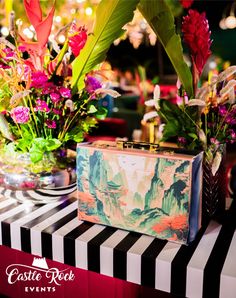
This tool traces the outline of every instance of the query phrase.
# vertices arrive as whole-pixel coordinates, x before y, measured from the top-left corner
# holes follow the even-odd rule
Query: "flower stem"
[[[199,125],[193,120],[185,110],[186,109],[182,109],[182,110],[185,114],[191,121],[199,130],[201,129]]]
[[[29,102],[30,108],[34,122],[35,126],[34,124],[35,127],[37,137],[38,136],[40,136],[37,126],[37,120],[35,115],[34,110],[30,96],[28,96],[28,100]]]
[[[227,111],[227,112],[224,117],[220,123],[218,128],[216,132],[215,138],[217,138],[218,135],[224,123],[226,118],[228,115],[231,108],[231,105],[230,105]]]

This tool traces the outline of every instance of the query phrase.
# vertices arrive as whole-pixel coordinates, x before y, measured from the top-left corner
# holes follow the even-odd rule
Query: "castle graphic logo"
[[[33,261],[32,266],[38,267],[44,269],[48,269],[48,266],[45,258],[38,258],[34,257]]]
[[[75,278],[73,271],[68,268],[61,270],[55,267],[49,268],[46,259],[38,257],[34,257],[32,264],[32,266],[21,264],[13,264],[9,265],[6,269],[6,273],[8,282],[11,285],[18,283],[23,283],[24,288],[25,292],[55,292],[58,286],[60,287],[62,283],[67,282],[72,282]],[[34,282],[39,282],[40,280],[40,284],[42,284],[45,286],[34,286],[30,285],[30,282]]]

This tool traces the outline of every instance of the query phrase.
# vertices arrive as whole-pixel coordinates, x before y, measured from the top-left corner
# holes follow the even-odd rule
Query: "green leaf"
[[[166,122],[172,121],[178,119],[180,120],[183,113],[181,109],[180,109],[178,105],[174,104],[167,100],[163,99],[162,99],[159,101],[160,111],[158,111],[158,112],[161,117]]]
[[[66,133],[65,137],[65,141],[67,141],[72,140],[78,143],[82,142],[84,138],[84,134],[83,130],[80,129],[82,128],[76,127],[75,128],[70,131],[71,132]]]
[[[58,139],[52,138],[54,139],[47,139],[45,145],[45,147],[46,151],[52,151],[58,149],[61,145],[62,144]]]
[[[95,116],[97,119],[104,120],[106,117],[108,112],[106,108],[102,107],[98,107],[98,111],[96,112]]]
[[[73,73],[72,78],[73,93],[75,93],[78,89],[82,89],[84,84],[84,76],[94,68],[98,64],[104,61],[107,52],[111,44],[125,32],[122,28],[125,24],[132,20],[134,11],[139,0],[102,0],[99,5],[96,12],[96,16],[93,33],[89,35],[85,47],[81,51],[79,56],[74,60],[72,70]]]
[[[188,133],[188,137],[189,136],[195,140],[199,138],[198,137],[195,133]]]
[[[181,42],[180,36],[176,34],[174,19],[173,15],[164,0],[140,0],[140,5],[139,3],[138,8],[142,14],[154,31],[156,33],[157,37],[163,46],[183,86],[187,93],[190,98],[193,96],[193,87],[192,76],[189,68],[184,60],[183,55],[183,50]]]
[[[179,128],[178,121],[172,121],[174,122],[170,122],[166,123],[165,128],[163,134],[163,136],[166,140],[172,137],[176,137],[178,134]]]
[[[37,138],[33,139],[32,143],[32,147],[39,148],[41,150],[45,150],[47,142],[47,140],[43,138]]]
[[[86,133],[88,133],[91,128],[96,126],[97,122],[98,121],[94,118],[96,117],[86,117],[86,118],[81,124],[82,130]]]
[[[96,113],[97,112],[97,108],[93,105],[90,105],[88,110],[88,114]]]
[[[19,148],[21,151],[26,152],[27,152],[29,147],[30,147],[32,139],[31,141],[31,139],[23,138],[24,139],[19,139],[17,146],[17,150]]]
[[[29,151],[30,155],[30,158],[33,163],[35,163],[41,160],[42,160],[44,152],[43,150],[39,148],[36,144],[32,144],[32,146]]]

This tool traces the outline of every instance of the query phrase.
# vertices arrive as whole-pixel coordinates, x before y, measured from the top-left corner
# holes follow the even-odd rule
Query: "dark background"
[[[173,68],[161,45],[157,42],[155,46],[151,46],[147,43],[143,42],[138,49],[134,49],[128,40],[124,40],[117,46],[112,45],[108,53],[108,61],[110,61],[113,67],[119,68],[123,70],[128,69],[134,69],[139,65],[144,66],[147,72],[148,77],[152,78],[160,74],[160,67],[163,67],[162,71],[164,75],[170,75],[175,73]],[[211,39],[213,40],[211,48],[213,54],[219,57],[224,61],[230,61],[231,65],[236,63],[236,29],[230,29],[224,30],[220,29],[219,24],[223,14],[229,15],[230,7],[234,1],[228,0],[221,1],[209,0],[195,0],[191,8],[201,12],[205,12],[208,20],[211,33]],[[181,27],[182,17],[187,14],[188,10],[185,9],[182,15],[176,18],[176,24],[177,30],[181,35]],[[160,64],[160,60],[162,60],[161,65]],[[187,53],[186,49],[183,50]]]

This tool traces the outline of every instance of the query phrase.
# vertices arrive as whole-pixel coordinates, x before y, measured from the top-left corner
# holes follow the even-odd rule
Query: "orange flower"
[[[95,206],[95,200],[91,194],[86,193],[82,192],[78,192],[79,201],[85,203],[87,203],[85,204],[89,207],[87,208],[94,208]]]
[[[170,229],[171,222],[170,217],[164,216],[166,217],[162,217],[159,223],[153,226],[152,228],[156,233],[160,233],[168,229]]]
[[[82,220],[88,221],[90,222],[101,223],[101,222],[98,216],[92,215],[87,215],[85,212],[79,211],[78,214],[79,219]]]
[[[185,229],[188,225],[187,220],[187,216],[185,214],[182,214],[178,215],[172,218],[171,225],[171,229],[176,230],[181,230]]]
[[[159,223],[153,226],[152,228],[156,233],[160,233],[164,231],[169,229],[172,230],[182,230],[188,227],[187,217],[185,214],[182,214],[171,217],[172,216],[166,216],[161,219]]]

